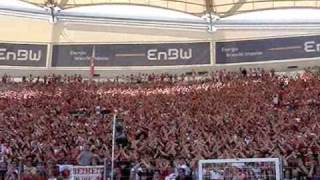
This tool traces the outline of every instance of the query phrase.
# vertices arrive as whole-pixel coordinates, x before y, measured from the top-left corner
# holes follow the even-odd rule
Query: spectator
[[[192,180],[191,176],[185,175],[187,174],[184,168],[179,168],[178,171],[178,177],[177,175],[176,180]]]
[[[78,164],[82,166],[87,166],[91,165],[92,160],[94,156],[93,155],[91,151],[89,150],[89,146],[87,145],[86,144],[83,148],[83,149],[79,155],[77,159],[78,159]]]
[[[17,169],[17,165],[14,163],[10,163],[8,166],[8,170],[6,174],[5,178],[2,179],[9,180],[16,180],[18,179],[18,175],[19,173]]]
[[[160,170],[155,170],[153,173],[153,175],[152,180],[161,180]]]
[[[165,180],[176,180],[178,176],[177,172],[176,174],[174,168],[172,167],[170,167],[168,174],[165,178]],[[184,171],[181,173],[186,173]]]
[[[37,170],[33,165],[33,157],[31,156],[27,156],[26,159],[25,166],[24,164],[22,178],[24,180],[32,180],[36,178]]]
[[[312,178],[312,180],[320,180],[320,166],[318,165],[319,166],[314,166],[315,170],[315,172]]]
[[[26,176],[38,175],[40,168],[31,167],[39,162],[49,163],[45,166],[48,178],[57,177],[53,169],[55,164],[62,163],[88,165],[101,163],[99,159],[111,159],[112,131],[112,116],[110,112],[119,111],[122,118],[121,131],[117,135],[120,146],[116,147],[115,156],[117,161],[131,161],[135,164],[141,163],[148,177],[142,178],[150,178],[155,169],[159,169],[161,178],[175,179],[182,168],[185,176],[196,175],[197,160],[202,159],[268,157],[283,157],[285,168],[292,169],[292,178],[315,178],[319,176],[320,122],[319,123],[320,87],[319,75],[307,72],[305,76],[273,73],[273,75],[261,69],[250,69],[245,76],[240,72],[216,71],[203,76],[195,76],[195,72],[189,75],[174,77],[168,74],[136,75],[118,77],[117,82],[110,81],[88,84],[78,75],[63,78],[56,75],[48,75],[46,84],[27,80],[23,83],[14,83],[9,81],[1,86],[0,97],[0,120],[2,143],[8,148],[8,161],[20,157],[33,157],[25,164]],[[275,173],[271,170],[251,171],[241,172],[237,170],[237,176],[246,177],[257,173],[266,178]],[[128,176],[124,169],[133,168],[129,166],[119,166],[116,176],[120,179]],[[134,171],[131,177],[139,180],[138,172]],[[84,149],[75,148],[87,143]]]

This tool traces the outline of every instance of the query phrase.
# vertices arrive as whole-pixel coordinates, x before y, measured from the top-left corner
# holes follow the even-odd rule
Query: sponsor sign
[[[268,39],[252,40],[239,41],[225,42],[216,42],[216,63],[219,64],[235,63],[250,62],[256,62],[276,60],[302,59],[304,59],[320,57],[320,35],[318,36],[303,36],[299,37],[277,38]]]
[[[65,165],[61,165],[60,167],[59,165],[60,172],[62,172],[64,174],[69,174],[68,180],[102,180],[103,178],[104,166],[79,166]]]
[[[46,65],[47,53],[47,45],[25,44],[16,44],[4,43],[0,43],[0,66],[28,66],[41,67],[45,67]]]
[[[108,44],[86,45],[53,45],[53,52],[52,67],[88,67],[93,53],[95,56],[95,66],[101,66],[105,67],[112,66],[159,66],[182,65],[193,65],[210,64],[210,42],[205,42],[201,43],[176,43],[154,44]]]

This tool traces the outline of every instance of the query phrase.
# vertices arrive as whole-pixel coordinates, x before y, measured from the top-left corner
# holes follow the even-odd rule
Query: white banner
[[[60,172],[66,172],[62,174],[70,174],[68,180],[103,180],[103,176],[104,166],[80,166],[64,165],[60,165]]]

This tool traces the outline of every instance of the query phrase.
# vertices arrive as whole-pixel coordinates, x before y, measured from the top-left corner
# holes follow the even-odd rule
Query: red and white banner
[[[95,73],[95,46],[93,46],[92,52],[92,56],[90,60],[90,72],[89,73],[90,81],[92,81]]]
[[[60,172],[65,175],[68,175],[68,178],[65,179],[72,180],[103,180],[104,173],[104,166],[79,166],[65,165],[61,165],[60,168]]]

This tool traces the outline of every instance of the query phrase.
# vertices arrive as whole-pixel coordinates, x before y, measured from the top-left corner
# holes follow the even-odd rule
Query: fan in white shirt
[[[223,180],[224,178],[223,173],[215,170],[211,170],[213,171],[210,171],[210,180]]]

